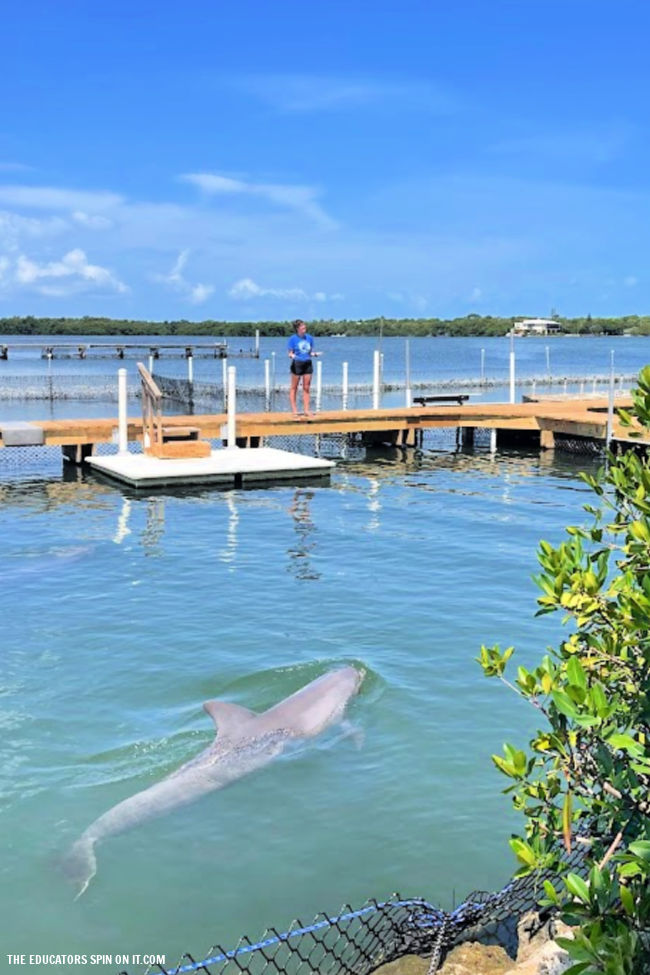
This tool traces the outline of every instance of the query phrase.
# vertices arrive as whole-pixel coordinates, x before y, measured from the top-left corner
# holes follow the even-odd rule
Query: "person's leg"
[[[309,416],[310,413],[310,390],[312,375],[308,373],[303,376],[303,399],[304,413]]]
[[[289,395],[292,414],[297,417],[298,413],[296,399],[296,395],[300,377],[291,372],[290,379],[290,388]]]

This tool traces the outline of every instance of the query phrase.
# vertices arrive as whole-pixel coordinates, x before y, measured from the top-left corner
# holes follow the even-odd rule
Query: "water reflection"
[[[51,511],[61,506],[73,506],[77,508],[110,510],[113,505],[114,491],[94,480],[85,478],[81,468],[76,465],[66,465],[63,469],[63,476],[52,478],[37,477],[30,479],[7,480],[0,482],[0,504],[28,508],[35,514]]]
[[[318,580],[321,576],[320,572],[313,567],[312,556],[316,547],[316,537],[317,529],[312,519],[310,507],[314,496],[314,490],[298,488],[294,492],[288,510],[293,519],[296,539],[295,546],[288,548],[289,562],[289,571],[299,580]]]
[[[131,530],[128,524],[131,512],[131,500],[127,497],[122,498],[122,504],[120,512],[118,516],[118,521],[116,531],[113,540],[116,544],[120,544],[131,534]]]
[[[367,492],[368,504],[368,509],[370,512],[370,517],[368,523],[368,530],[373,531],[380,527],[380,514],[382,509],[382,505],[380,499],[380,480],[373,476],[368,478],[368,488]]]
[[[219,557],[222,562],[226,564],[233,570],[237,549],[239,521],[239,513],[237,505],[237,491],[228,491],[226,494],[226,502],[229,513],[224,546],[219,550]]]
[[[154,496],[146,499],[146,515],[145,524],[141,536],[142,545],[146,555],[155,556],[162,554],[161,542],[165,532],[165,501],[163,497]]]

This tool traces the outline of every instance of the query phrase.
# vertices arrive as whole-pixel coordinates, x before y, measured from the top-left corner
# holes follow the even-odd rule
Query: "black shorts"
[[[293,359],[290,366],[290,370],[294,375],[299,376],[309,375],[313,373],[313,364],[311,360],[304,361]]]

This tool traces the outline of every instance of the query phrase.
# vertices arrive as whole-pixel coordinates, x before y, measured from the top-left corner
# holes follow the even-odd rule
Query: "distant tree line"
[[[291,323],[287,321],[235,322],[208,320],[199,322],[184,320],[162,321],[158,322],[87,316],[80,318],[15,316],[0,318],[0,334],[10,335],[129,336],[145,335],[158,336],[254,336],[256,329],[263,336],[288,335],[291,330]],[[515,320],[527,316],[499,317],[471,314],[451,319],[427,318],[375,318],[362,320],[328,319],[310,321],[308,326],[321,336],[336,335],[358,336],[382,334],[386,336],[502,336],[509,332]],[[614,318],[591,317],[564,318],[556,314],[555,319],[566,333],[592,335],[650,335],[650,316],[633,315]]]

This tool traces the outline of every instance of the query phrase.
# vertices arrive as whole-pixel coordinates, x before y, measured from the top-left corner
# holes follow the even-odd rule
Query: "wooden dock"
[[[323,411],[312,417],[295,418],[289,413],[238,413],[236,419],[237,445],[259,447],[268,438],[282,436],[349,434],[360,435],[365,443],[384,443],[405,446],[419,446],[423,431],[434,428],[451,428],[459,430],[464,442],[471,443],[475,429],[488,429],[493,432],[491,442],[494,449],[499,445],[526,443],[546,449],[552,449],[558,436],[605,441],[607,425],[607,399],[590,398],[558,401],[548,399],[530,403],[489,403],[454,405],[433,405],[372,409]],[[21,440],[5,431],[0,420],[0,447],[29,443],[29,431],[34,430],[33,444],[61,446],[64,456],[71,461],[81,462],[91,455],[96,444],[116,442],[117,418],[30,421],[19,425],[27,430],[27,436]],[[190,426],[198,429],[200,437],[210,440],[225,439],[226,413],[164,416],[165,428]],[[142,418],[128,419],[128,441],[141,441],[143,430]],[[612,433],[615,440],[630,441],[630,434],[614,413]],[[618,397],[616,406],[630,406],[629,397]],[[649,432],[642,439],[650,440]]]
[[[0,360],[9,360],[11,350],[26,349],[36,352],[40,351],[40,357],[48,360],[64,358],[71,359],[104,358],[110,357],[122,359],[148,355],[157,360],[163,356],[175,358],[259,358],[259,345],[247,350],[243,349],[235,350],[230,348],[226,342],[175,343],[114,341],[81,343],[77,342],[19,343],[0,343]]]

